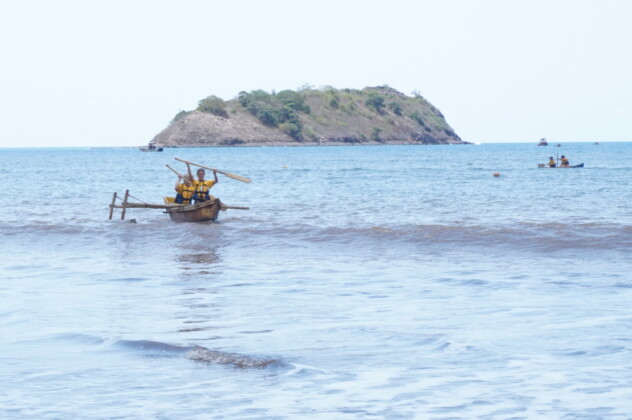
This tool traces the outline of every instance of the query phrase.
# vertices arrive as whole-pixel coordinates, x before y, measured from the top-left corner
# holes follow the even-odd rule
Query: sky
[[[553,141],[632,141],[632,56],[629,45],[632,40],[632,1],[622,0],[381,0],[233,0],[229,1],[97,0],[0,0],[0,147],[128,147],[144,145],[167,126],[178,111],[196,109],[198,101],[212,94],[229,101],[241,91],[298,89],[305,86],[347,88],[387,85],[410,96],[415,90],[441,110],[449,124],[463,140],[478,143]]]

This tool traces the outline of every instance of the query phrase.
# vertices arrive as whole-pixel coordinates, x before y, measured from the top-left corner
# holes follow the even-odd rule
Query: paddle
[[[250,183],[251,181],[249,178],[243,177],[233,174],[225,172],[215,169],[194,163],[186,160],[175,157],[176,160],[195,166],[213,171],[234,179],[237,180],[247,183]]]
[[[168,168],[181,178],[183,178],[183,176],[178,172],[170,166],[167,163],[166,166]]]

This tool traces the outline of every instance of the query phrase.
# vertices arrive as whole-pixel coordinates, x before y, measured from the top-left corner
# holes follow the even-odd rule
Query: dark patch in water
[[[194,348],[185,354],[185,357],[196,361],[210,363],[214,364],[231,365],[238,368],[265,368],[271,366],[282,366],[283,364],[280,360],[276,359],[257,358],[249,356],[232,353],[228,353],[212,350],[199,346],[195,346]]]
[[[226,337],[220,336],[210,336],[212,337],[207,337],[196,339],[191,339],[194,341],[201,341],[216,340],[223,339]]]
[[[573,351],[566,353],[564,353],[564,355],[569,356],[582,356],[588,354],[584,351],[579,350],[577,351]]]
[[[184,254],[179,256],[176,261],[193,264],[198,264],[211,265],[216,263],[221,260],[215,252],[210,252],[208,253]]]
[[[472,285],[479,286],[486,285],[487,283],[486,281],[478,279],[469,279],[471,280],[466,280],[461,283],[468,285]]]
[[[179,329],[178,332],[188,332],[205,331],[213,329],[215,329],[215,327],[197,327],[195,328],[187,328]]]

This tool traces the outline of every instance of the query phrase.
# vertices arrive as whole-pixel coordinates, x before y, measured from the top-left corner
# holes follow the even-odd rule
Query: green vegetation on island
[[[262,90],[241,91],[235,99],[225,101],[213,94],[199,101],[197,109],[193,111],[181,111],[173,119],[170,125],[153,139],[151,144],[164,147],[275,144],[309,145],[318,144],[460,144],[464,143],[448,124],[441,112],[416,91],[411,97],[387,86],[369,87],[362,89],[336,89],[332,87],[316,88],[305,86],[297,91],[285,90],[270,93]]]

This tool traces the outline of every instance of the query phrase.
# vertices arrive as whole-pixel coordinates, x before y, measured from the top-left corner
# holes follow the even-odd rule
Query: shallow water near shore
[[[134,149],[0,149],[0,180],[9,187],[26,178],[24,191],[4,194],[0,231],[0,332],[0,418],[56,419],[61,418],[349,418],[505,419],[510,418],[628,418],[632,410],[632,191],[632,143],[566,143],[560,148],[520,144],[449,146],[295,147],[178,149],[146,154]],[[107,221],[112,193],[129,191],[134,198],[157,204],[172,193],[175,176],[164,165],[185,169],[176,156],[253,179],[250,185],[223,176],[212,192],[228,205],[251,207],[249,211],[227,210],[215,224],[174,223],[160,210],[130,209],[122,222],[119,210]],[[537,169],[537,165],[562,152],[585,169]]]

